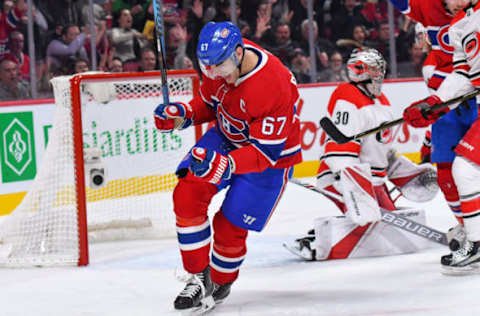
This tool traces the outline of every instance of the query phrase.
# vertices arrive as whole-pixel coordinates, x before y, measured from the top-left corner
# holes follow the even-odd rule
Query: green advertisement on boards
[[[34,135],[33,116],[32,112],[17,112],[13,113],[0,113],[0,148],[1,168],[2,182],[4,183],[28,180],[34,179],[36,172],[36,163],[35,152]]]

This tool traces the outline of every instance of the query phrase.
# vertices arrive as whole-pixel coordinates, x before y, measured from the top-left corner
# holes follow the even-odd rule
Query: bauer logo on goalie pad
[[[1,135],[0,142],[1,148],[0,152],[2,181],[3,183],[19,181],[30,180],[34,178],[36,174],[36,159],[35,152],[33,120],[32,112],[18,112],[14,113],[6,113],[0,114],[0,129]]]
[[[415,232],[430,239],[434,239],[440,241],[443,239],[442,235],[429,229],[429,228],[418,223],[413,223],[401,218],[399,218],[393,214],[389,213],[383,213],[382,218],[383,221],[393,224],[395,226],[404,228],[410,231]],[[403,214],[407,217],[408,215]]]

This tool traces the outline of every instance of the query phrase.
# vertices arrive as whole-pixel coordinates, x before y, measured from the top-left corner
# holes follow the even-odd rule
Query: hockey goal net
[[[27,266],[88,265],[88,243],[95,240],[108,240],[174,236],[175,224],[172,208],[171,193],[177,181],[173,171],[195,141],[195,132],[192,128],[181,132],[163,133],[156,131],[153,120],[153,110],[163,99],[159,73],[126,73],[116,74],[94,73],[54,78],[53,83],[56,107],[53,127],[50,132],[48,145],[38,173],[21,204],[0,224],[0,266],[18,267]],[[199,80],[194,71],[173,71],[168,73],[168,81],[170,100],[187,102],[192,98],[194,91],[198,91]]]

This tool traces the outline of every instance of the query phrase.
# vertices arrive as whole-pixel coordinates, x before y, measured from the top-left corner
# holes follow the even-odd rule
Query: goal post
[[[56,106],[53,127],[50,131],[48,145],[38,173],[20,205],[0,223],[0,266],[16,267],[31,266],[84,265],[89,263],[89,242],[106,240],[174,237],[175,223],[171,193],[177,180],[174,174],[175,168],[198,137],[198,130],[190,129],[168,133],[161,133],[154,127],[153,110],[163,99],[159,72],[139,73],[90,73],[54,78],[52,82]],[[188,102],[199,89],[199,79],[195,71],[170,71],[167,76],[171,101]]]

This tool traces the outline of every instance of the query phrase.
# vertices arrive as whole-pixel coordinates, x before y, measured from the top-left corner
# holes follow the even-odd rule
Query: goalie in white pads
[[[391,145],[392,135],[390,129],[385,131],[343,144],[339,144],[328,138],[325,142],[318,172],[316,187],[335,203],[345,216],[320,217],[315,220],[315,228],[306,236],[284,245],[288,250],[308,260],[322,260],[366,256],[376,256],[412,252],[425,247],[427,243],[418,237],[379,222],[381,218],[380,208],[390,211],[397,211],[406,216],[413,216],[418,223],[425,220],[423,210],[397,210],[385,183],[387,179],[394,183],[406,198],[415,201],[423,201],[432,199],[438,191],[435,169],[430,164],[417,165],[402,157],[397,157]],[[386,68],[385,59],[374,48],[360,51],[354,51],[347,62],[348,73],[350,82],[340,84],[333,93],[328,104],[328,114],[339,130],[347,135],[357,134],[393,119],[390,103],[381,90]]]

